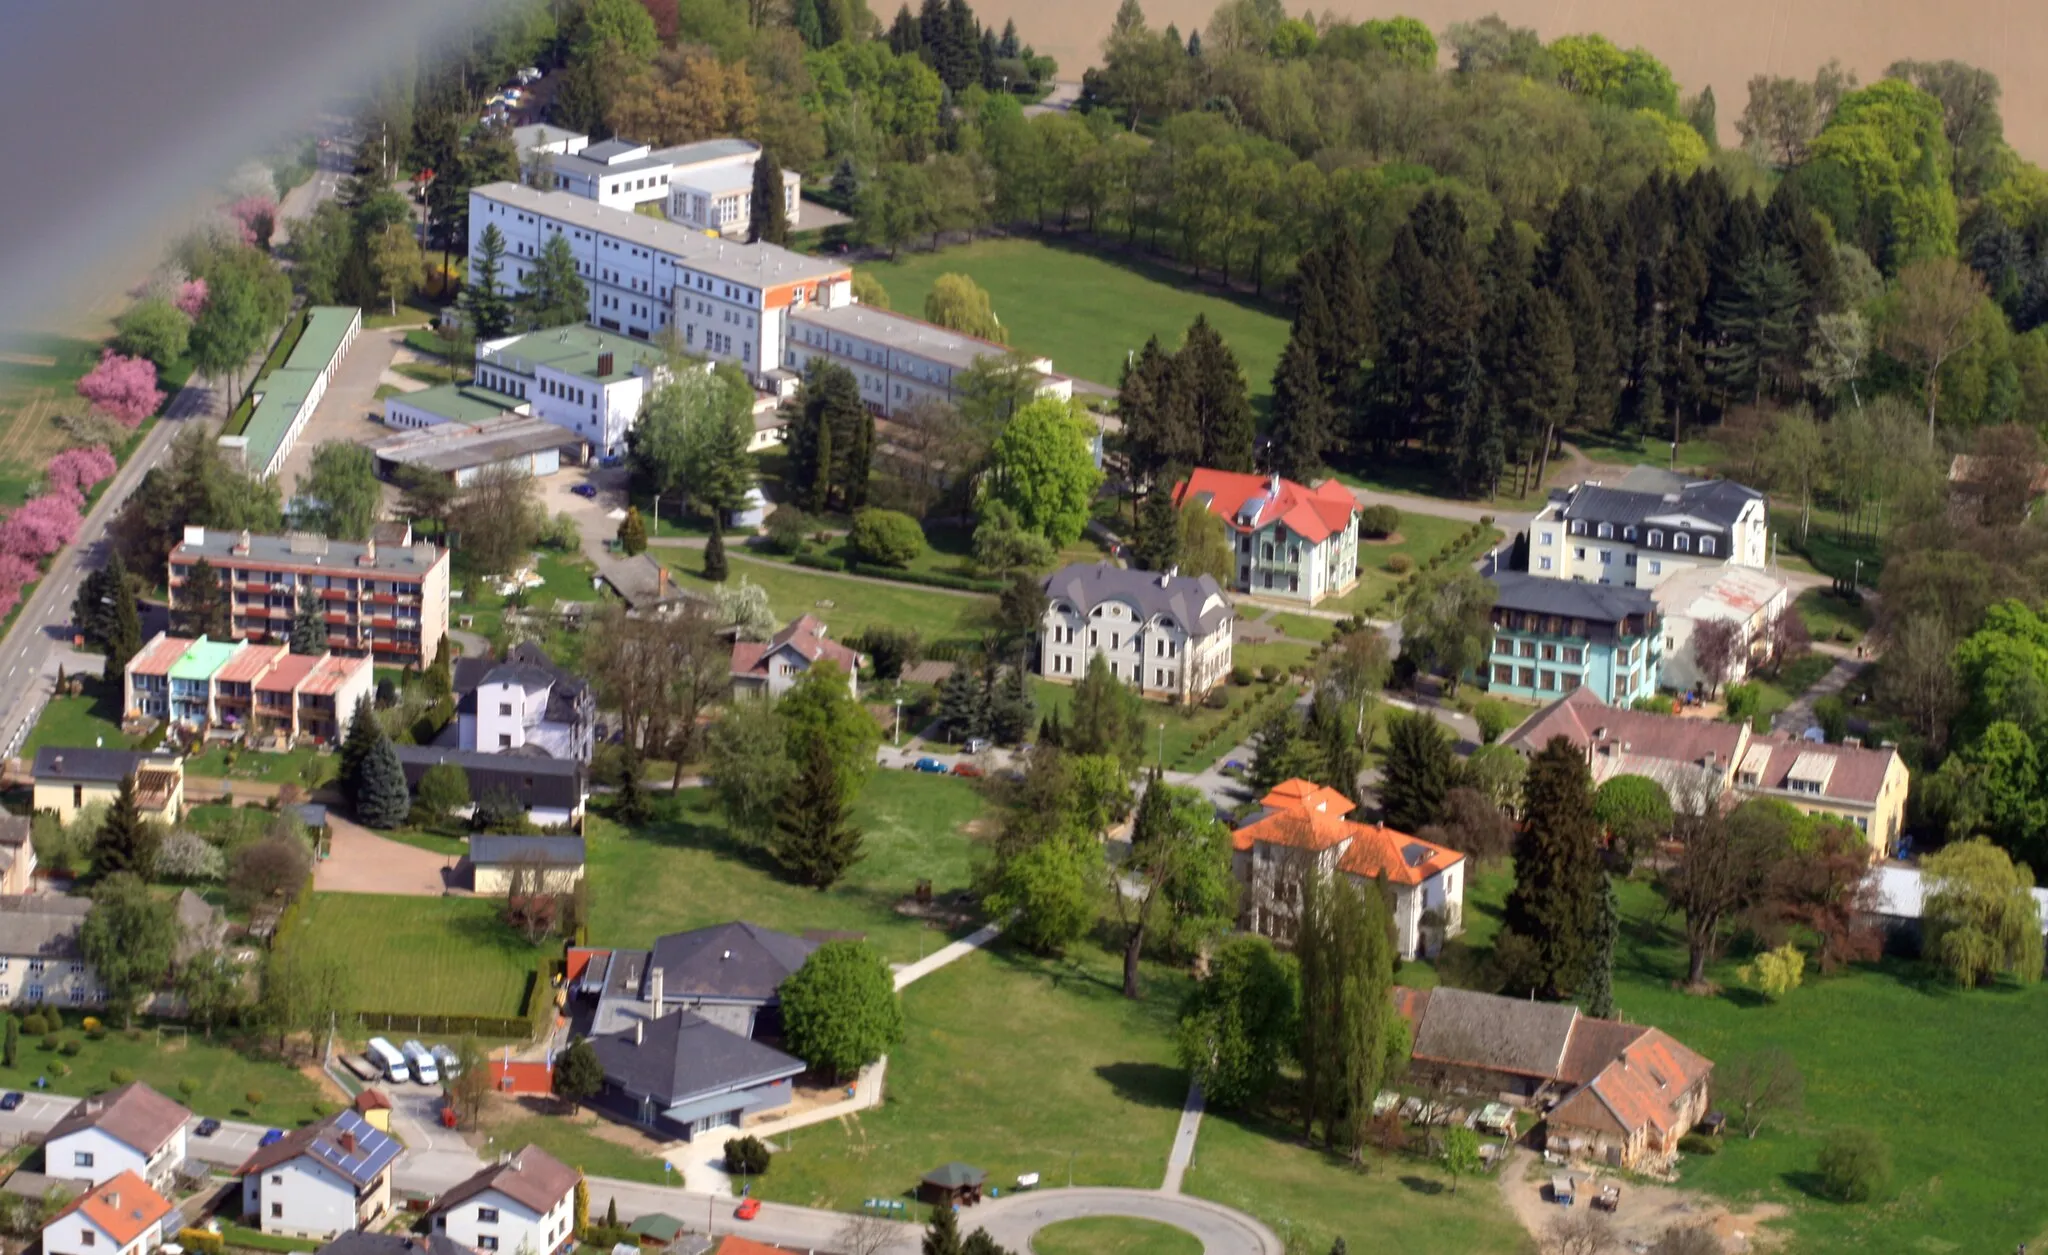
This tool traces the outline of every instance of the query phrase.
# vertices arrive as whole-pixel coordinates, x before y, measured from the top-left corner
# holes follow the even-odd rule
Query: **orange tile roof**
[[[154,1190],[133,1171],[128,1170],[73,1200],[59,1215],[81,1212],[95,1227],[108,1234],[117,1249],[124,1247],[158,1224],[173,1211],[172,1205]]]
[[[1380,825],[1351,823],[1352,841],[1337,864],[1339,870],[1365,878],[1382,877],[1391,883],[1417,885],[1464,860],[1461,853]]]
[[[1175,503],[1182,504],[1191,496],[1208,495],[1207,508],[1234,531],[1245,534],[1278,521],[1313,544],[1349,527],[1359,505],[1349,490],[1332,478],[1311,489],[1280,477],[1198,468],[1175,491]],[[1249,526],[1239,521],[1246,502],[1255,497],[1266,498]]]
[[[229,682],[250,683],[261,677],[278,660],[288,655],[288,647],[281,645],[269,646],[251,644],[237,652],[213,677],[215,682]]]
[[[1338,865],[1340,870],[1363,877],[1384,877],[1393,883],[1418,884],[1463,860],[1462,854],[1386,827],[1346,819],[1356,805],[1337,790],[1302,779],[1291,779],[1275,787],[1261,801],[1266,813],[1233,833],[1233,848],[1244,852],[1261,843],[1319,852],[1349,842]]]
[[[1596,1099],[1607,1116],[1624,1131],[1650,1126],[1667,1134],[1677,1125],[1677,1109],[1683,1096],[1711,1071],[1711,1062],[1652,1027],[1622,1049],[1618,1056],[1552,1114],[1554,1122],[1562,1115],[1564,1123],[1605,1123],[1589,1104]]]
[[[160,634],[144,646],[130,662],[129,669],[133,674],[150,675],[167,675],[169,670],[196,641],[192,638],[177,637]]]

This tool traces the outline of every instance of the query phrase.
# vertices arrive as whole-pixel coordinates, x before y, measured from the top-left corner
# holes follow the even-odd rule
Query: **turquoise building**
[[[1657,607],[1647,589],[1539,577],[1503,571],[1489,577],[1496,589],[1492,646],[1484,669],[1487,691],[1509,697],[1546,701],[1588,687],[1607,705],[1623,707],[1657,692],[1661,678],[1662,632]]]

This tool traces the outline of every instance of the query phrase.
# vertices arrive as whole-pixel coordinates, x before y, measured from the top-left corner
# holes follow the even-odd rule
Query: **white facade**
[[[741,157],[726,165],[708,163],[672,174],[665,210],[669,220],[726,235],[745,235],[752,215],[753,161]],[[798,227],[801,208],[801,175],[785,169],[782,173],[785,220],[792,231]]]
[[[1429,877],[1418,884],[1390,883],[1396,950],[1405,959],[1435,954],[1444,936],[1455,936],[1462,932],[1463,863],[1458,863]],[[1424,934],[1423,915],[1434,910],[1442,924],[1434,935]],[[1353,880],[1365,886],[1370,878],[1353,876]]]
[[[1114,676],[1147,696],[1189,702],[1199,700],[1227,678],[1232,664],[1233,628],[1220,593],[1212,593],[1186,603],[1186,614],[1146,606],[1141,598],[1100,591],[1085,603],[1064,592],[1062,575],[1054,575],[1048,588],[1049,600],[1041,627],[1040,673],[1048,678],[1074,684],[1087,672],[1093,655],[1103,655]],[[1196,586],[1196,581],[1131,572],[1121,574],[1138,581],[1179,581]],[[1200,623],[1221,608],[1224,614],[1205,631]]]
[[[792,311],[783,365],[800,376],[819,358],[847,368],[858,380],[862,401],[886,417],[924,400],[955,402],[955,382],[983,358],[1005,356],[1010,348],[893,312],[855,304],[849,300],[828,302]],[[1070,399],[1073,391],[1072,380],[1055,374],[1050,359],[1036,358],[1029,365],[1043,377],[1036,395]]]
[[[130,1146],[97,1127],[84,1129],[49,1140],[45,1145],[45,1172],[54,1177],[87,1179],[98,1185],[129,1170],[159,1188],[164,1188],[187,1153],[187,1131],[181,1126],[165,1144],[150,1154]]]
[[[538,128],[521,128],[522,137],[531,131],[526,153],[548,153],[552,188],[608,207],[631,210],[642,204],[661,203],[669,220],[726,235],[744,234],[750,218],[753,173],[761,147],[752,141],[724,137],[662,148],[617,138],[592,145],[585,136],[552,131],[541,144]],[[785,169],[782,173],[786,219],[793,229],[799,222],[801,174]]]
[[[497,672],[477,687],[475,713],[461,715],[460,742],[462,749],[488,753],[500,753],[537,746],[553,757],[589,763],[594,745],[594,702],[584,689],[580,699],[567,702],[579,717],[565,720],[548,718],[553,686],[537,678],[523,684],[516,676],[502,677]]]
[[[564,428],[591,446],[601,458],[624,454],[626,435],[634,425],[645,397],[668,381],[667,368],[642,361],[624,361],[614,353],[611,372],[600,375],[596,363],[569,353],[552,363],[528,352],[535,337],[546,338],[545,331],[478,343],[475,376],[477,384],[524,400],[522,411]],[[561,334],[589,339],[587,329],[577,328]]]
[[[461,1245],[486,1253],[547,1255],[569,1239],[573,1225],[573,1191],[564,1195],[545,1213],[538,1212],[497,1189],[487,1189],[437,1214],[436,1230]]]
[[[1667,576],[1652,593],[1661,613],[1664,645],[1660,684],[1669,689],[1686,690],[1704,682],[1693,646],[1694,633],[1701,622],[1724,621],[1734,624],[1738,638],[1734,671],[1715,680],[1715,684],[1741,680],[1747,675],[1751,661],[1762,648],[1769,625],[1775,617],[1789,610],[1790,584],[1762,570],[1732,567],[1698,567]]]
[[[1766,502],[1759,494],[1746,502],[1730,524],[1680,508],[1650,512],[1638,520],[1604,521],[1596,518],[1572,517],[1569,504],[1553,500],[1529,524],[1529,575],[1651,589],[1678,573],[1703,567],[1730,565],[1762,569],[1768,562],[1768,519]]]
[[[243,1214],[255,1217],[255,1225],[261,1232],[322,1239],[359,1227],[362,1221],[388,1209],[389,1169],[361,1191],[345,1176],[311,1156],[302,1155],[243,1178]]]
[[[172,1211],[163,1219],[149,1225],[125,1244],[119,1242],[117,1236],[88,1216],[81,1207],[60,1215],[42,1231],[41,1244],[45,1255],[143,1255],[162,1246],[164,1225],[177,1223],[179,1213]]]

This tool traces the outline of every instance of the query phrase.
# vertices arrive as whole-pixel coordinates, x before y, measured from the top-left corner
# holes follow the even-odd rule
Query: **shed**
[[[919,1187],[918,1196],[921,1201],[939,1205],[968,1205],[979,1201],[986,1173],[975,1167],[953,1160],[926,1174]]]
[[[634,1235],[644,1245],[669,1246],[684,1232],[684,1222],[678,1218],[665,1213],[656,1212],[642,1215],[628,1227],[628,1232]]]
[[[390,1129],[392,1102],[380,1089],[367,1088],[356,1097],[353,1107],[372,1127],[388,1133]]]

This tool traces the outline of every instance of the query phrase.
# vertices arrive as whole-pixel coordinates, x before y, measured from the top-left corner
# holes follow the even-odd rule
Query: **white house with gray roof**
[[[739,138],[714,138],[659,149],[629,140],[613,139],[591,144],[585,135],[542,127],[522,127],[513,133],[523,156],[545,155],[553,189],[595,201],[606,207],[631,210],[642,204],[660,203],[670,221],[726,235],[744,234],[750,221],[753,172],[761,151],[759,143]],[[797,171],[782,170],[784,213],[792,229],[799,223],[801,176]]]
[[[1198,701],[1227,678],[1232,666],[1234,613],[1219,584],[1208,574],[1197,578],[1127,569],[1104,563],[1068,565],[1045,579],[1043,586],[1048,597],[1041,635],[1040,674],[1070,684],[1086,673],[1093,655],[1104,655],[1114,675],[1148,697],[1185,702]]]
[[[798,308],[791,313],[789,337],[784,354],[784,366],[800,376],[820,358],[844,367],[856,376],[863,402],[879,414],[889,417],[922,400],[953,402],[959,397],[954,383],[983,358],[1007,356],[1011,351],[1007,346],[941,327],[900,313],[851,303]],[[1039,375],[1037,395],[1069,399],[1073,394],[1073,380],[1055,373],[1050,358],[1028,358],[1029,367]]]
[[[570,325],[477,343],[474,387],[518,399],[521,411],[567,430],[603,456],[620,454],[645,398],[670,378],[664,354],[649,343],[584,325]]]
[[[1591,480],[1551,492],[1549,502],[1529,523],[1528,573],[1536,577],[1650,588],[1682,570],[1725,564],[1762,569],[1768,562],[1767,503],[1763,493],[1728,480],[1693,480],[1655,468],[1638,466],[1614,486]]]

